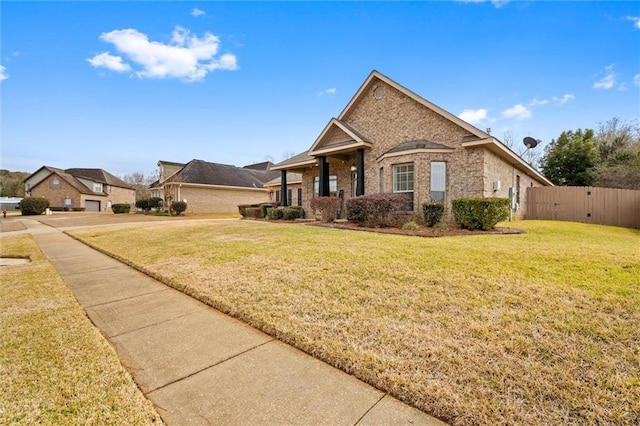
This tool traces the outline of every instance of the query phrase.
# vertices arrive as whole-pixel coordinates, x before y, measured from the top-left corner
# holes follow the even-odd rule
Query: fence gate
[[[529,187],[526,194],[527,198],[527,210],[525,214],[525,219],[558,220],[600,224],[640,229],[640,190],[587,187]]]

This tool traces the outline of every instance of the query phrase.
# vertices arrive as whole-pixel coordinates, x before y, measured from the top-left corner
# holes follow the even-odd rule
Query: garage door
[[[85,205],[86,211],[92,211],[99,212],[100,210],[100,201],[85,200]]]

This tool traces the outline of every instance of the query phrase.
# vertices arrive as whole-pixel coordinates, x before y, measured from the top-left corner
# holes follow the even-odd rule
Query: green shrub
[[[135,204],[136,208],[141,209],[146,212],[147,212],[150,210],[149,201],[148,199],[139,199],[141,200],[136,200]]]
[[[175,201],[171,203],[171,208],[174,213],[179,216],[180,215],[187,209],[187,203],[183,201]]]
[[[498,222],[508,219],[509,215],[510,200],[507,198],[489,198],[469,197],[467,198],[460,198],[452,200],[452,208],[454,219],[462,228],[473,230],[486,230],[493,229]]]
[[[162,198],[158,197],[151,197],[148,201],[148,205],[150,209],[158,209],[162,207],[163,206],[163,202]]]
[[[45,212],[45,211],[49,206],[49,202],[47,199],[40,197],[28,197],[21,200],[20,205],[21,215],[39,215]]]
[[[337,217],[338,209],[340,205],[341,199],[338,197],[328,196],[330,197],[315,197],[311,199],[310,206],[316,215],[320,214],[322,222],[334,222]]]
[[[279,207],[273,207],[267,209],[267,214],[266,218],[270,220],[279,220],[283,218],[284,212],[283,213],[283,208]]]
[[[241,204],[243,205],[238,205],[238,209],[239,213],[243,218],[246,217],[246,209],[249,208],[253,207],[257,207],[257,205],[245,204]]]
[[[428,203],[423,203],[423,211],[425,223],[428,227],[432,227],[438,223],[441,219],[444,213],[445,209],[443,203],[435,202]]]
[[[293,220],[304,217],[304,211],[301,207],[297,206],[292,206],[283,209],[283,219],[286,220]]]
[[[411,221],[406,222],[402,227],[403,230],[408,231],[415,231],[420,229],[420,225],[415,222],[416,221],[411,220]]]
[[[387,227],[397,225],[400,218],[405,214],[408,204],[408,200],[404,195],[392,193],[379,193],[352,198],[348,199],[346,203],[347,219],[351,222],[358,223],[365,226],[372,227]]]
[[[130,211],[131,206],[132,205],[123,203],[121,204],[112,204],[112,210],[114,214],[128,214]]]
[[[245,210],[245,216],[246,218],[259,219],[263,217],[261,213],[261,208],[259,207],[246,207]]]
[[[264,218],[267,217],[267,213],[269,209],[279,207],[281,203],[277,202],[272,202],[274,203],[268,202],[270,203],[262,203],[258,205],[256,205],[260,208],[262,217]]]

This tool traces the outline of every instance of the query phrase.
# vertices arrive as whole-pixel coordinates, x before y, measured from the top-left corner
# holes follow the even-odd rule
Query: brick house
[[[273,164],[269,162],[258,163],[241,167],[209,162],[195,159],[185,164],[162,161],[158,163],[160,179],[149,186],[148,191],[150,196],[177,201],[186,201],[190,213],[237,213],[239,204],[251,204],[271,201],[269,191],[263,185],[277,177],[280,173],[268,170]]]
[[[512,197],[512,218],[522,218],[526,207],[525,187],[552,186],[551,182],[497,139],[444,110],[374,70],[367,78],[338,117],[331,119],[311,146],[309,150],[275,165],[270,169],[281,172],[281,193],[287,195],[287,175],[291,172],[301,173],[302,207],[308,210],[311,197],[334,195],[346,198],[367,194],[389,192],[402,193],[407,196],[414,211],[418,212],[424,202],[443,201],[450,216],[452,199],[471,196],[488,197]],[[285,204],[290,205],[290,200],[284,199]]]
[[[288,205],[293,206],[303,206],[302,177],[301,173],[288,172],[286,177],[287,187],[287,194],[286,198],[288,201]],[[281,176],[278,177],[264,184],[264,186],[268,191],[271,202],[282,202]]]
[[[26,195],[32,197],[43,197],[47,199],[52,209],[98,211],[111,211],[111,204],[133,204],[135,200],[135,189],[125,182],[105,170],[90,168],[74,168],[65,170],[47,166],[43,166],[24,180]]]

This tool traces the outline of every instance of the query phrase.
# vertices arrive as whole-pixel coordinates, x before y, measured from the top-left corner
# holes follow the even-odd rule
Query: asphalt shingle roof
[[[279,176],[279,172],[266,170],[257,170],[250,168],[242,168],[230,165],[215,163],[194,159],[188,163],[179,171],[163,182],[166,183],[189,183],[209,185],[230,186],[256,188],[262,188],[265,183]]]

